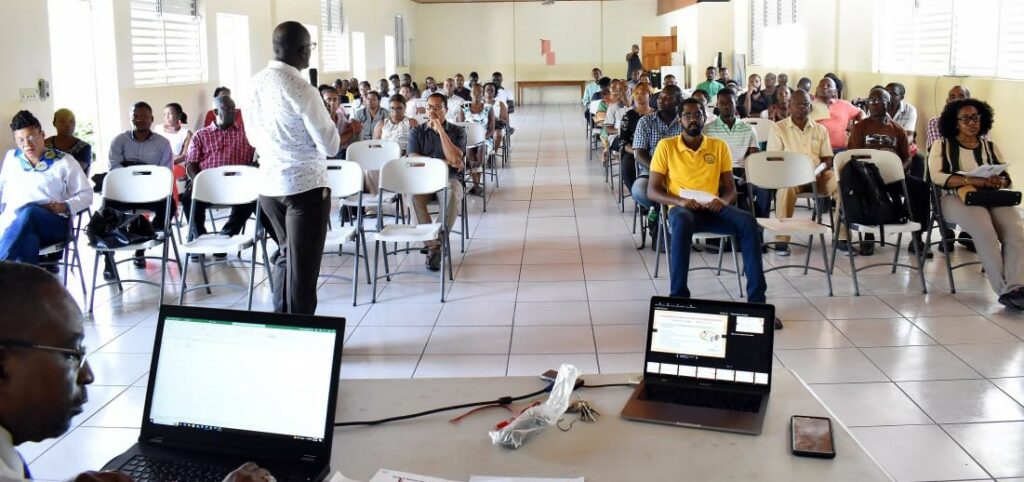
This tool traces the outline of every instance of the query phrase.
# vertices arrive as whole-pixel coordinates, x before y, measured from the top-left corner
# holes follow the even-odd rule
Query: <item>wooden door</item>
[[[641,59],[646,70],[658,69],[663,66],[671,65],[671,55],[675,50],[676,36],[642,36],[641,53]]]

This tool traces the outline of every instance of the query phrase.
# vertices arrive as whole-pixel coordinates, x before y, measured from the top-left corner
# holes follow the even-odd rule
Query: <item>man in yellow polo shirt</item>
[[[670,206],[668,219],[671,238],[670,275],[670,296],[689,298],[690,294],[687,283],[692,234],[696,232],[710,232],[734,235],[741,250],[747,285],[747,300],[764,304],[766,288],[761,252],[760,234],[754,216],[731,205],[736,197],[736,189],[732,174],[732,157],[725,141],[702,135],[706,115],[700,101],[691,98],[683,101],[680,119],[683,131],[680,136],[664,139],[658,143],[652,160],[648,194],[653,202]],[[782,327],[776,319],[776,328]]]

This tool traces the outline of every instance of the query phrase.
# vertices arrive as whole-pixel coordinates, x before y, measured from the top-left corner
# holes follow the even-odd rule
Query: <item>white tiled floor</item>
[[[653,279],[654,257],[651,249],[637,250],[638,235],[632,235],[631,201],[622,215],[597,161],[589,161],[577,105],[524,106],[513,116],[517,129],[509,167],[501,171],[501,188],[494,190],[484,214],[480,198],[470,197],[471,236],[464,254],[454,249],[456,280],[448,289],[448,303],[439,303],[436,277],[423,268],[423,257],[416,252],[401,259],[402,268],[420,272],[382,285],[378,304],[370,304],[369,287],[360,285],[359,306],[351,306],[351,284],[331,279],[322,284],[319,314],[347,317],[348,334],[341,370],[342,378],[386,378],[536,375],[563,362],[575,363],[585,373],[628,373],[640,370],[649,296],[667,293],[667,268],[659,279]],[[835,297],[827,297],[823,275],[792,270],[768,275],[769,297],[787,326],[776,338],[776,360],[796,372],[897,480],[1010,480],[1024,475],[1024,316],[1002,310],[977,267],[956,272],[959,293],[949,294],[941,254],[925,266],[929,295],[921,295],[917,276],[878,270],[860,276],[861,297],[854,297],[848,262],[840,258],[834,278]],[[133,286],[121,294],[100,290],[95,314],[87,320],[87,342],[96,379],[88,409],[63,438],[21,447],[35,474],[43,479],[57,479],[77,471],[98,467],[132,443],[137,434],[152,343],[157,289]],[[701,297],[738,298],[734,277],[701,270],[691,275],[691,291]],[[192,304],[245,307],[242,292],[217,289],[212,296],[197,292],[187,296]],[[325,258],[324,271],[350,274],[351,259]],[[269,309],[269,288],[263,283],[256,289],[254,309]],[[220,268],[212,276],[221,281],[244,281],[241,271]],[[693,265],[714,264],[715,256],[692,253]],[[788,261],[767,254],[766,264],[798,260],[801,248]],[[143,275],[159,279],[159,270],[152,264]],[[955,256],[965,260],[973,255],[958,247]],[[92,254],[84,252],[88,275]],[[176,302],[177,287],[165,291]],[[876,259],[893,253],[883,248]],[[822,263],[817,252],[811,263]]]

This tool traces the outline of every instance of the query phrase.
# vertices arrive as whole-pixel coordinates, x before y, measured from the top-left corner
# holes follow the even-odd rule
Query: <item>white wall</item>
[[[624,77],[626,68],[624,57],[633,43],[640,44],[642,36],[669,35],[667,29],[663,31],[656,15],[656,0],[621,0],[557,2],[546,6],[538,2],[516,3],[424,4],[418,5],[415,25],[423,38],[418,39],[414,75],[418,80],[430,76],[444,78],[475,71],[487,78],[493,71],[502,71],[506,85],[512,89],[516,80],[564,80],[589,79],[592,67],[601,67],[610,77]],[[576,100],[580,93],[574,88],[548,89],[526,92],[527,102],[552,102]],[[555,65],[547,66],[541,52],[541,39],[550,40],[555,54]]]
[[[0,64],[5,66],[5,72],[0,78],[0,133],[0,149],[6,150],[14,147],[13,137],[8,128],[10,120],[17,111],[24,109],[30,110],[40,121],[48,136],[54,133],[51,123],[54,109],[52,100],[43,101],[33,100],[20,102],[19,89],[35,88],[39,79],[51,80],[50,49],[49,29],[47,11],[47,2],[43,0],[20,0],[18,1],[5,1],[0,9],[0,29],[10,41],[0,52]]]

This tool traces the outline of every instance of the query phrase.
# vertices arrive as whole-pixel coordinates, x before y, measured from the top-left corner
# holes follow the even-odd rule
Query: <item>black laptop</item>
[[[714,430],[760,435],[766,411],[771,385],[775,309],[772,305],[763,304],[661,297],[652,297],[643,380],[623,409],[622,418]]]
[[[160,310],[139,441],[131,449],[110,461],[103,470],[122,470],[138,482],[172,480],[196,482],[220,482],[231,471],[250,459],[271,471],[278,481],[320,481],[328,475],[345,319],[334,318],[163,305]]]

